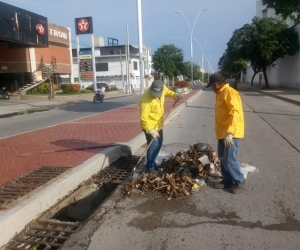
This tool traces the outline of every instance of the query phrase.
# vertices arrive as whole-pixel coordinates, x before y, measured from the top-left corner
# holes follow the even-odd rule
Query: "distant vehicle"
[[[109,85],[107,83],[103,82],[98,82],[97,85],[97,89],[100,89],[101,86],[104,86],[107,92],[109,88]],[[90,90],[94,91],[94,84],[93,84],[89,86],[85,89],[90,89]]]
[[[237,82],[235,78],[229,78],[225,80],[227,81],[225,82],[229,83],[230,86],[236,90],[237,90]]]
[[[0,91],[0,96],[2,99],[6,99],[9,100],[11,95],[11,93],[10,92],[5,90],[5,87],[3,87]]]
[[[93,98],[93,103],[96,103],[97,101],[102,103],[105,95],[106,94],[102,92],[101,89],[97,89],[99,90],[94,91],[95,95]]]

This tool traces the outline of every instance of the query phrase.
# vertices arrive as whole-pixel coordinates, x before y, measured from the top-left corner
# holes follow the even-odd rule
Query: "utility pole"
[[[92,65],[93,71],[92,69],[93,74],[94,90],[98,89],[97,88],[96,77],[96,71],[95,56],[94,40],[94,34],[91,34],[91,39],[92,55],[92,63],[93,67]]]
[[[131,79],[130,74],[130,56],[129,41],[129,30],[128,25],[127,23],[126,29],[127,45],[128,61],[128,65],[127,63],[128,68],[127,70],[128,74],[128,78],[127,87],[128,93],[131,93],[130,84]]]
[[[143,49],[142,30],[142,22],[141,5],[141,0],[137,0],[137,7],[138,25],[139,45],[139,63],[140,69],[139,67],[140,73],[140,94],[142,95],[144,92],[144,68],[143,53]]]
[[[76,39],[77,51],[77,56],[78,72],[78,80],[80,87],[81,90],[82,88],[82,84],[80,72],[80,60],[79,56],[80,58],[79,54],[80,50],[79,43],[79,35],[76,35]]]
[[[121,50],[119,50],[120,57],[121,71],[122,79],[123,93],[125,93],[124,85],[124,81],[123,66],[123,62],[121,54]]]

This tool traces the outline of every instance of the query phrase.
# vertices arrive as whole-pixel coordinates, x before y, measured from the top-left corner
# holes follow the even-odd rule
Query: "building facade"
[[[127,45],[115,45],[113,46],[103,46],[94,48],[96,69],[93,69],[93,74],[96,74],[96,79],[97,83],[103,82],[112,87],[116,87],[125,91],[132,84],[133,89],[139,90],[140,87],[139,49],[135,46],[129,45],[129,57],[127,60],[126,49]],[[93,84],[93,80],[92,75],[89,77],[82,77],[82,71],[86,70],[81,68],[83,67],[78,66],[78,60],[77,49],[72,49],[73,59],[73,66],[74,82],[80,84],[82,88],[87,88]],[[144,87],[148,87],[152,78],[151,73],[152,62],[151,61],[151,49],[146,46],[143,47],[144,67]],[[80,53],[79,56],[79,65],[92,62],[92,58],[86,59],[80,58]],[[91,52],[91,48],[83,48],[79,50],[81,54],[88,54]]]
[[[48,23],[47,18],[11,5],[0,2],[0,14],[2,18],[0,21],[0,87],[5,87],[16,93],[24,93],[29,89],[41,83],[50,79],[55,83],[61,83],[61,75],[68,75],[69,79],[73,80],[72,68],[71,33],[69,28],[59,26],[59,25]]]
[[[49,31],[48,36],[48,47],[30,47],[28,48],[11,46],[9,42],[4,41],[0,41],[0,78],[2,85],[14,91],[25,81],[26,77],[39,69],[42,64],[55,66],[52,76],[54,83],[60,84],[62,75],[68,75],[68,79],[73,79],[72,73],[71,46],[71,34],[70,29],[53,24],[48,23],[48,27]]]
[[[267,69],[267,74],[270,85],[279,86],[290,88],[295,88],[300,89],[300,74],[299,70],[300,64],[300,53],[299,51],[293,56],[288,56],[288,55],[283,58],[279,59],[274,67],[270,66]],[[276,17],[275,11],[272,9],[266,9],[266,6],[263,5],[261,1],[257,1],[256,8],[256,16],[263,18],[264,17]],[[241,75],[241,81],[246,83],[250,83],[254,73],[251,67],[248,67]],[[253,83],[260,84],[264,85],[264,80],[263,73],[261,72],[255,76]],[[287,19],[286,22],[289,26],[294,28],[300,37],[300,23],[294,25],[294,21]]]

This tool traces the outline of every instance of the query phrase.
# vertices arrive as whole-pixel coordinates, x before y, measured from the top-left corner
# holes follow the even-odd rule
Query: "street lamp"
[[[210,71],[211,63],[211,59],[212,55],[211,54],[209,58],[205,55],[204,55],[206,58],[208,66],[207,72],[208,74],[208,79],[209,81]]]
[[[140,94],[142,95],[144,92],[144,67],[143,52],[143,48],[142,29],[142,15],[141,4],[141,0],[137,0],[137,9],[138,25],[139,51],[139,57],[140,81]]]
[[[214,72],[213,65],[215,62],[215,57],[210,63],[211,68],[210,66],[211,72],[212,75]]]
[[[204,50],[206,43],[207,42],[209,38],[206,39],[204,43],[203,48],[197,39],[196,38],[194,39],[199,45],[201,50],[202,56],[201,69],[202,67],[202,82],[204,82],[204,71],[203,73],[204,65],[204,56],[203,58],[204,54]]]
[[[198,18],[202,11],[206,11],[208,9],[201,9],[197,15],[192,27],[192,30],[191,28],[187,18],[186,18],[185,14],[181,11],[177,11],[174,13],[181,13],[184,17],[188,25],[190,33],[190,45],[191,61],[191,82],[193,82],[193,37],[192,39],[193,35],[193,31],[195,26],[195,24]]]

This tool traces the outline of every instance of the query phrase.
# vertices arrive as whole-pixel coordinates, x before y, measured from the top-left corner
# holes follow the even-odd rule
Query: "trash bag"
[[[198,152],[203,152],[207,153],[211,151],[212,149],[212,148],[209,144],[205,143],[197,143],[193,145],[194,149]]]
[[[185,176],[190,177],[188,178],[192,178],[192,175],[189,169],[190,168],[184,168],[182,167],[178,170],[177,175],[177,176],[181,178]]]
[[[199,170],[196,166],[192,165],[190,165],[189,168],[189,170],[193,179],[197,178],[199,175]]]
[[[193,179],[197,178],[199,175],[199,170],[196,166],[192,165],[189,166],[184,168],[182,167],[178,170],[177,175],[177,176],[181,178],[185,176],[186,176]]]

